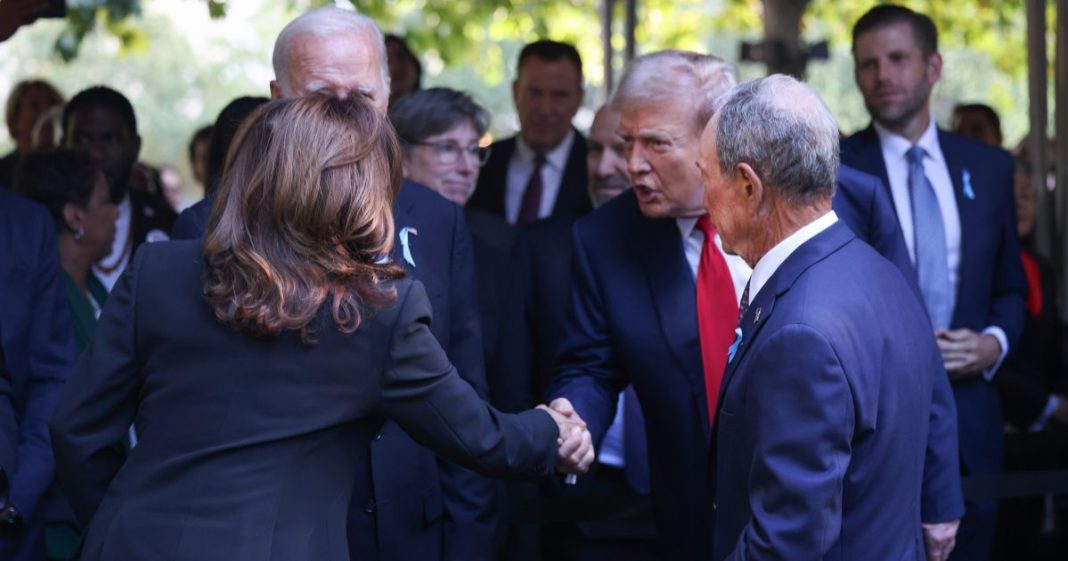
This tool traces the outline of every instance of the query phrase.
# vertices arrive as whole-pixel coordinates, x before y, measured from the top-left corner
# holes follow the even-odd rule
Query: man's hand
[[[1053,396],[1057,402],[1057,406],[1051,417],[1063,423],[1068,424],[1068,397],[1060,394],[1053,394]]]
[[[586,424],[574,410],[567,398],[558,398],[551,403],[549,407],[542,405],[537,406],[551,415],[558,426],[559,431],[556,467],[558,471],[571,474],[579,474],[586,473],[595,459],[595,454],[592,442],[592,437],[587,429]]]
[[[1000,342],[992,335],[980,334],[968,329],[944,330],[940,329],[935,332],[937,343],[947,372],[952,380],[960,380],[978,375],[992,366],[999,359],[1001,352]]]
[[[949,556],[955,545],[955,539],[959,526],[959,520],[949,522],[926,524],[922,524],[926,553],[928,561],[945,561]]]

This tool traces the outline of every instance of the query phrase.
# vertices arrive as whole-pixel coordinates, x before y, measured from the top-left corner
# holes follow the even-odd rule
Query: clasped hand
[[[557,398],[549,406],[539,405],[538,408],[547,412],[557,424],[559,431],[556,469],[561,472],[572,474],[582,474],[587,472],[596,457],[592,441],[592,437],[585,423],[566,398]]]

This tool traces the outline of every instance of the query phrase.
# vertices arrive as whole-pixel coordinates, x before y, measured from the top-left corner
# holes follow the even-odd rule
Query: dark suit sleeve
[[[482,347],[481,321],[477,290],[477,280],[471,238],[459,207],[452,204],[452,254],[449,284],[450,330],[447,354],[463,377],[484,400],[490,398]],[[496,526],[496,484],[469,471],[444,461],[439,461],[440,480],[445,514],[443,529],[444,561],[489,561],[492,551],[492,541]]]
[[[746,370],[753,378],[748,385],[759,390],[747,393],[746,416],[760,420],[753,424],[755,440],[748,484],[751,516],[728,559],[732,561],[766,559],[823,559],[830,545],[838,541],[841,529],[843,480],[852,454],[851,441],[854,433],[856,398],[834,350],[823,336],[806,326],[788,325],[769,335],[761,348],[749,351],[755,360]],[[728,430],[731,413],[721,408],[719,420],[721,431]]]
[[[921,519],[923,523],[936,523],[962,519],[965,510],[961,484],[956,405],[948,377],[940,360],[932,365],[932,398],[922,486]]]
[[[471,387],[460,378],[428,328],[430,308],[423,286],[416,281],[407,293],[401,295],[401,310],[393,332],[388,362],[382,385],[382,410],[418,442],[450,460],[487,476],[539,476],[551,473],[555,458],[557,427],[551,417],[543,411],[533,410],[514,415],[499,412],[484,402]]]
[[[210,214],[211,204],[206,201],[201,201],[186,209],[178,216],[170,233],[170,238],[174,240],[194,239],[202,237],[205,232],[208,216]]]
[[[624,375],[614,351],[605,314],[605,304],[577,225],[573,231],[573,252],[570,306],[566,329],[557,359],[556,370],[557,374],[548,391],[548,401],[562,396],[567,398],[588,426],[595,443],[599,443],[613,420],[619,393],[629,382]]]
[[[83,354],[70,378],[50,425],[60,483],[83,527],[89,522],[103,498],[109,485],[124,461],[122,442],[136,415],[137,403],[136,396],[140,383],[139,367],[136,345],[136,292],[138,275],[146,256],[152,254],[152,244],[147,244],[135,257],[110,293],[96,327],[93,339]]]
[[[16,408],[11,383],[11,374],[7,368],[2,346],[0,346],[0,468],[4,469],[9,478],[15,467],[16,452],[18,441],[18,428],[16,420]]]
[[[997,185],[1004,188],[996,191],[1002,198],[999,208],[1003,209],[1000,242],[997,248],[997,266],[992,288],[993,292],[986,326],[997,326],[1004,330],[1009,343],[1009,350],[1014,349],[1022,333],[1025,319],[1024,314],[1027,285],[1022,265],[1017,233],[1015,203],[1013,195],[1013,171],[1011,158],[1006,154],[1001,154],[1006,162],[999,169],[1000,176]]]
[[[42,496],[52,482],[55,466],[48,431],[48,422],[52,415],[71,370],[75,354],[75,347],[69,309],[63,287],[56,240],[52,222],[46,217],[38,222],[40,246],[35,261],[39,266],[35,273],[32,315],[28,340],[28,377],[22,398],[17,467],[12,478],[11,502],[28,518],[32,517]]]

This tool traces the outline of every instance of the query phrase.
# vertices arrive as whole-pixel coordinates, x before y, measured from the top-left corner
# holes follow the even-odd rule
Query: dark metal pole
[[[602,0],[602,40],[604,61],[603,78],[602,104],[608,102],[614,88],[614,57],[615,53],[612,44],[612,36],[614,13],[614,9],[616,0]]]
[[[1056,235],[1056,218],[1054,197],[1047,187],[1047,124],[1048,116],[1047,99],[1048,91],[1046,43],[1046,0],[1027,0],[1026,8],[1027,26],[1028,80],[1030,123],[1029,145],[1032,188],[1036,195],[1036,222],[1034,234],[1037,252],[1046,256],[1054,256],[1053,246]]]
[[[625,0],[625,33],[626,45],[624,55],[624,63],[627,64],[636,57],[636,49],[635,32],[637,24],[637,0]]]
[[[1059,276],[1061,294],[1068,294],[1068,255],[1066,251],[1068,244],[1065,243],[1066,225],[1068,218],[1068,0],[1057,0],[1056,11],[1055,108],[1056,151],[1054,160],[1060,162],[1056,167],[1056,182],[1055,193],[1056,209],[1055,238],[1053,242],[1053,261]],[[1068,317],[1068,299],[1061,298],[1061,317]]]

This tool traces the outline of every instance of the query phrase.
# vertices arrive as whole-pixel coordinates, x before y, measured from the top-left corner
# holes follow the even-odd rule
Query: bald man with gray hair
[[[793,78],[776,75],[740,85],[716,102],[714,116],[703,132],[698,163],[705,187],[707,207],[727,253],[741,256],[754,271],[743,293],[736,336],[730,348],[716,413],[712,455],[716,517],[713,560],[813,559],[923,560],[924,538],[920,523],[926,452],[940,353],[928,333],[929,319],[914,290],[896,268],[854,235],[832,208],[838,168],[838,128],[830,111],[813,91]]]
[[[353,496],[349,512],[348,530],[351,559],[386,561],[430,560],[451,561],[491,561],[497,521],[496,483],[440,459],[414,441],[395,423],[386,421],[371,445],[369,472],[358,476],[372,478],[373,496]],[[402,185],[393,211],[397,234],[392,259],[425,285],[435,317],[430,329],[462,377],[485,399],[488,393],[483,357],[477,287],[471,241],[460,209],[423,185],[406,179]],[[272,58],[276,76],[269,85],[273,99],[324,91],[340,97],[364,95],[385,115],[389,98],[388,66],[382,33],[373,20],[350,10],[327,6],[303,14],[284,27],[276,41]]]

